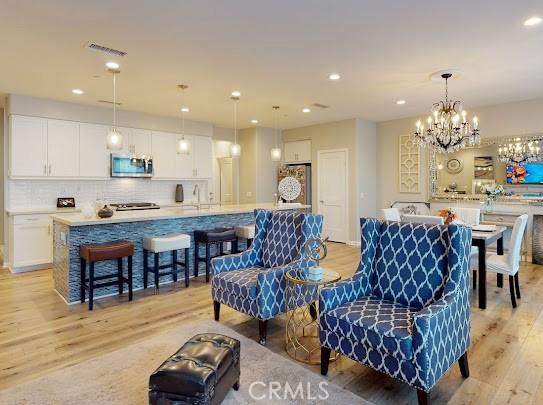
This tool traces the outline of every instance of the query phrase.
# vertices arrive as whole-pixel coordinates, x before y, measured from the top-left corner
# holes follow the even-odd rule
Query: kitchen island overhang
[[[193,234],[194,230],[203,230],[221,227],[232,227],[254,223],[254,209],[285,210],[310,210],[310,205],[300,205],[244,204],[246,205],[221,206],[208,209],[199,209],[165,208],[160,210],[144,211],[116,212],[112,218],[85,218],[81,213],[53,215],[53,235],[54,265],[53,272],[54,288],[68,304],[80,303],[80,287],[81,283],[80,268],[79,246],[83,244],[100,243],[123,239],[132,241],[135,246],[133,261],[133,289],[138,290],[143,288],[143,258],[142,241],[145,236],[159,236],[178,233],[184,233],[191,236],[190,260],[190,277],[194,276],[194,243]],[[97,276],[116,272],[117,262],[96,262],[95,271]],[[118,294],[116,286],[102,288],[95,291],[95,299]],[[171,257],[166,253],[161,255],[161,265],[170,262]],[[170,275],[161,279],[161,284],[173,281]]]

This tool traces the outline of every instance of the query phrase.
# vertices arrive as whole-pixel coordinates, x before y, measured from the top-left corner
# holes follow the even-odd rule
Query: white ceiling
[[[153,0],[101,0],[85,1],[63,0],[0,0],[0,92],[38,96],[95,105],[97,99],[111,99],[111,78],[105,70],[104,62],[113,58],[84,48],[89,41],[126,51],[128,55],[118,59],[122,72],[119,78],[119,97],[123,109],[169,115],[178,114],[181,98],[177,83],[189,84],[185,99],[192,110],[186,118],[211,122],[221,126],[232,126],[232,103],[228,96],[233,89],[242,92],[238,110],[240,127],[248,126],[251,118],[259,119],[260,125],[273,126],[272,105],[281,105],[280,127],[286,128],[355,117],[379,121],[426,113],[432,103],[442,98],[443,86],[429,81],[428,73],[448,67],[461,67],[464,76],[450,84],[452,98],[462,98],[466,107],[543,97],[543,25],[525,28],[522,21],[533,15],[543,16],[543,3],[539,0],[458,0],[454,2],[435,0],[400,1],[394,0],[296,0],[257,1],[253,0]],[[315,102],[330,105],[328,110],[303,114],[300,109]],[[342,79],[334,83],[326,78],[331,71],[341,73]],[[70,93],[72,88],[82,88],[86,93],[78,97]],[[404,107],[394,104],[399,99],[408,100]]]

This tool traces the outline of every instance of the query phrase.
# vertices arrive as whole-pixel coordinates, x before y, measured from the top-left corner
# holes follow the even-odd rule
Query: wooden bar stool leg
[[[252,246],[253,240],[254,239],[247,239],[247,249],[248,249]]]
[[[238,242],[237,238],[236,240],[231,241],[231,246],[232,246],[231,250],[234,254],[239,252]]]
[[[93,302],[94,282],[94,262],[90,262],[89,267],[89,310],[92,311],[93,309]]]
[[[178,272],[177,257],[177,252],[178,251],[174,250],[172,252],[172,272],[173,281],[176,282],[178,281],[178,277],[177,270]]]
[[[190,253],[190,249],[188,248],[185,249],[185,266],[184,264],[185,270],[185,286],[188,287],[189,287],[189,273]]]
[[[117,261],[118,265],[118,292],[120,295],[123,294],[123,258],[119,258]]]
[[[194,251],[194,277],[198,278],[199,262],[199,243],[197,242],[195,242]]]
[[[86,261],[83,259],[81,259],[80,278],[81,282],[80,289],[80,297],[81,303],[85,303],[85,292],[86,272]]]
[[[128,256],[128,283],[129,297],[129,301],[132,301],[133,297],[133,260],[132,256]]]
[[[143,266],[144,264],[143,277],[144,288],[145,290],[148,286],[148,254],[147,250],[143,249]]]
[[[154,274],[155,292],[158,293],[159,291],[159,253],[154,253]]]
[[[210,273],[209,275],[210,267],[210,257],[211,259],[210,244],[206,242],[205,264],[206,268],[205,267],[206,273],[206,283],[209,282],[210,278]],[[222,243],[221,246],[222,248]]]

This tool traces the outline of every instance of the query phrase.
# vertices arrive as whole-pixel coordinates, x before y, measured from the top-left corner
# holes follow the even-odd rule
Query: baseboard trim
[[[346,244],[352,246],[360,246],[361,244],[361,242],[359,241],[347,241]]]

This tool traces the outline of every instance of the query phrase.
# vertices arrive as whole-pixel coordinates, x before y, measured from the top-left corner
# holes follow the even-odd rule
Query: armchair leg
[[[512,307],[515,308],[517,307],[516,298],[515,288],[514,277],[510,275],[509,276],[509,282],[510,292]]]
[[[326,376],[328,372],[329,363],[330,359],[331,349],[325,347],[321,347],[321,375]]]
[[[259,342],[260,344],[265,346],[266,345],[267,333],[267,320],[259,320]]]
[[[462,377],[464,378],[468,378],[469,376],[469,371],[468,356],[466,351],[460,358],[458,361]]]
[[[312,319],[314,321],[317,319],[318,315],[316,307],[316,303],[314,302],[313,302],[309,304],[309,312]]]
[[[214,317],[216,321],[219,321],[220,317],[220,302],[216,301],[214,301]]]
[[[429,402],[429,393],[419,389],[417,389],[417,393],[418,405],[427,405]]]

